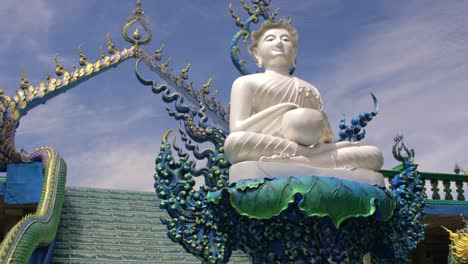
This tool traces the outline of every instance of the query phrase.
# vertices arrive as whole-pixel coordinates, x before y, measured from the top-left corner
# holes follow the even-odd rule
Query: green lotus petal
[[[240,191],[244,191],[247,189],[255,189],[265,182],[265,180],[263,179],[260,179],[256,180],[245,180],[238,182],[235,184],[235,188]]]
[[[322,217],[329,216],[338,228],[346,219],[351,217],[368,216],[373,215],[378,207],[381,218],[386,221],[392,216],[395,206],[395,201],[390,192],[379,187],[366,184],[336,178],[313,176],[280,178],[271,180],[267,179],[242,181],[232,187],[224,189],[228,191],[231,204],[239,214],[258,219],[269,219],[280,214],[293,202],[296,194],[301,195],[298,206],[306,215]],[[222,196],[222,190],[207,195],[208,202],[218,203]]]

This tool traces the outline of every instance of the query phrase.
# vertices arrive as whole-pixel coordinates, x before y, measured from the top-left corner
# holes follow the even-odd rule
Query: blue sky
[[[458,0],[436,1],[345,1],[325,0],[321,1],[273,0],[271,6],[280,8],[280,17],[290,16],[299,32],[299,55],[295,75],[312,83],[320,90],[335,133],[343,113],[350,118],[360,112],[373,109],[369,92],[375,93],[380,102],[380,113],[368,126],[365,144],[377,146],[383,150],[387,170],[397,164],[391,155],[392,137],[397,133],[404,133],[407,142],[416,150],[416,161],[420,166],[420,170],[451,173],[456,160],[468,168],[468,73],[468,28],[467,24],[468,2]],[[40,146],[52,146],[61,153],[68,165],[68,185],[153,191],[154,158],[159,149],[161,135],[176,124],[167,114],[159,95],[153,95],[148,87],[142,86],[134,76],[134,61],[129,61],[96,77],[47,103],[38,107],[23,117],[17,133],[16,146],[31,151]],[[109,32],[118,49],[129,48],[119,33],[135,5],[134,1],[113,1],[3,0],[0,4],[0,15],[2,43],[0,47],[0,87],[10,96],[20,87],[19,69],[23,66],[26,75],[34,86],[45,79],[44,71],[54,72],[53,56],[58,52],[65,68],[71,70],[73,65],[78,65],[78,46],[82,44],[89,61],[99,59],[99,46],[105,47],[105,34]],[[211,75],[214,81],[212,87],[219,90],[219,97],[227,105],[231,83],[239,75],[230,61],[228,52],[229,42],[238,29],[228,11],[228,1],[212,0],[142,1],[142,6],[149,19],[154,41],[143,48],[149,53],[159,48],[161,41],[166,41],[165,58],[170,57],[174,72],[180,71],[189,60],[192,64],[190,76],[196,87],[200,87]],[[242,17],[246,16],[239,2],[232,1],[235,8]],[[248,58],[245,47],[241,55],[248,60],[250,69],[254,70],[254,63]]]

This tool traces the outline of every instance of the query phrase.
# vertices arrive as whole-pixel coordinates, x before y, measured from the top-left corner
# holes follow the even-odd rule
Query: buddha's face
[[[270,67],[287,67],[294,62],[295,57],[296,53],[296,48],[293,43],[291,36],[288,30],[281,28],[274,28],[266,31],[265,32],[260,39],[258,45],[254,50],[255,57],[256,57],[258,62],[267,68]]]

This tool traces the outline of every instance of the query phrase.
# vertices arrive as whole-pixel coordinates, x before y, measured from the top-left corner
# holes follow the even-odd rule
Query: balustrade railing
[[[445,174],[441,173],[419,172],[420,177],[425,183],[427,198],[427,200],[444,201],[460,201],[468,203],[467,199],[468,197],[468,175],[460,174]],[[402,167],[396,167],[392,170],[382,170],[380,171],[386,179],[390,180],[401,171]]]

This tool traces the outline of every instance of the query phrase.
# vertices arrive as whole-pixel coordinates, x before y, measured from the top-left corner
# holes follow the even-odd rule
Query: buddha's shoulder
[[[315,86],[308,82],[297,77],[292,77],[296,79],[299,84],[299,86],[302,86],[303,87],[311,90],[318,94],[319,92],[319,91]]]
[[[242,87],[246,86],[251,87],[256,87],[260,85],[266,81],[267,80],[267,76],[263,73],[254,73],[256,74],[251,74],[238,77],[234,82],[233,85],[233,87]]]

